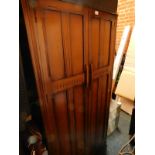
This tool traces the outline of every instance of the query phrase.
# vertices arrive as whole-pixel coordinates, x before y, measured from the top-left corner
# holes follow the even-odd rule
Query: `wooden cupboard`
[[[44,126],[46,133],[46,137],[48,144],[48,150],[50,155],[74,155],[95,154],[96,147],[102,148],[106,141],[106,136],[108,119],[109,105],[111,93],[112,72],[115,47],[115,36],[117,15],[92,9],[85,6],[54,0],[28,0],[30,1],[22,0],[22,5],[27,31],[28,38],[38,91],[40,101],[40,105],[44,122]]]

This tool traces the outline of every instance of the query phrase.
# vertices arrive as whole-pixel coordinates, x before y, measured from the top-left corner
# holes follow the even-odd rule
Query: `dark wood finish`
[[[101,145],[105,143],[106,135],[111,88],[111,79],[114,55],[116,19],[116,16],[114,15],[99,11],[96,16],[95,10],[82,6],[64,2],[46,0],[44,1],[40,0],[28,3],[26,0],[22,0],[22,4],[25,20],[32,59],[37,85],[40,102],[48,146],[49,154],[59,155],[63,154],[70,155],[74,155],[91,154],[95,145]]]
[[[91,146],[96,145],[101,145],[105,143],[106,129],[107,121],[105,120],[109,118],[107,116],[108,114],[108,105],[110,101],[109,99],[110,97],[110,92],[111,82],[110,84],[111,78],[111,74],[113,62],[114,49],[111,49],[114,47],[114,43],[112,39],[114,36],[113,31],[115,31],[114,25],[115,21],[113,16],[109,16],[105,13],[99,12],[99,15],[94,15],[94,10],[90,10],[89,17],[89,58],[91,69],[92,74],[91,81],[91,88],[89,92],[89,96],[90,96],[88,107],[89,111],[89,120],[88,118],[89,126],[89,137],[91,137],[91,141],[90,144]]]
[[[116,13],[117,9],[117,6],[118,0],[61,0],[65,2],[70,2],[75,3],[77,4],[86,6],[92,8],[102,11],[106,11],[112,13]]]

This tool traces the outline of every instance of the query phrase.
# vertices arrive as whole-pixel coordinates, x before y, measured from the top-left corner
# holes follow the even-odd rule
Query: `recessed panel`
[[[102,18],[91,18],[90,27],[90,53],[90,58],[92,62],[94,69],[99,68],[105,67],[109,65],[110,53],[110,47],[111,25],[111,21],[106,20]]]
[[[107,21],[103,19],[101,19],[100,24],[100,50],[99,61],[99,65],[100,67],[104,67],[109,65],[109,61],[110,49],[110,40],[111,32],[110,34],[111,28],[111,21]]]
[[[44,29],[45,34],[44,35],[45,39],[47,60],[48,62],[49,73],[53,81],[54,80],[58,80],[63,78],[64,76],[64,57],[63,52],[62,37],[62,28],[61,17],[61,13],[57,11],[45,11],[44,14],[44,24],[43,22],[44,27],[45,31]]]
[[[53,106],[52,104],[55,119],[57,130],[58,136],[57,138],[59,142],[60,146],[60,151],[62,155],[63,154],[66,154],[64,155],[70,154],[71,149],[70,146],[70,136],[69,125],[67,105],[66,92],[61,92],[63,93],[58,93],[52,97],[53,99]],[[63,152],[61,152],[62,151],[63,149]]]
[[[83,16],[74,14],[70,14],[70,23],[69,27],[70,33],[70,37],[71,53],[72,58],[71,56],[72,61],[71,59],[72,65],[72,73],[73,75],[78,74],[82,72],[83,72],[84,55],[84,47],[83,42],[84,38],[83,40],[84,34],[83,36],[84,31],[83,22]]]
[[[93,66],[93,70],[94,69],[98,68],[99,59],[99,55],[100,47],[99,48],[100,44],[100,20],[97,18],[93,18],[95,19],[91,19],[90,30],[90,52],[91,52],[90,54]]]

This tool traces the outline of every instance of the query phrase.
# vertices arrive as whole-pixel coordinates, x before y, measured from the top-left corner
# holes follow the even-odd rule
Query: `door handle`
[[[85,65],[85,83],[87,88],[92,84],[93,74],[93,64],[88,64],[90,65]]]
[[[93,64],[89,64],[89,85],[93,84],[92,83],[93,75]]]
[[[90,81],[89,80],[90,75],[89,74],[89,65],[85,65],[85,80],[86,88],[90,87],[89,86]]]

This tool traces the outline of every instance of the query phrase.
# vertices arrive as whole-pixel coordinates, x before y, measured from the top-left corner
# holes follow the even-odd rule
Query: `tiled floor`
[[[120,117],[118,126],[118,130],[117,128],[109,137],[108,135],[107,142],[107,149],[106,153],[107,151],[106,155],[118,155],[118,153],[122,146],[123,145],[129,140],[129,135],[128,137],[130,122],[131,116],[122,111],[121,110]]]

